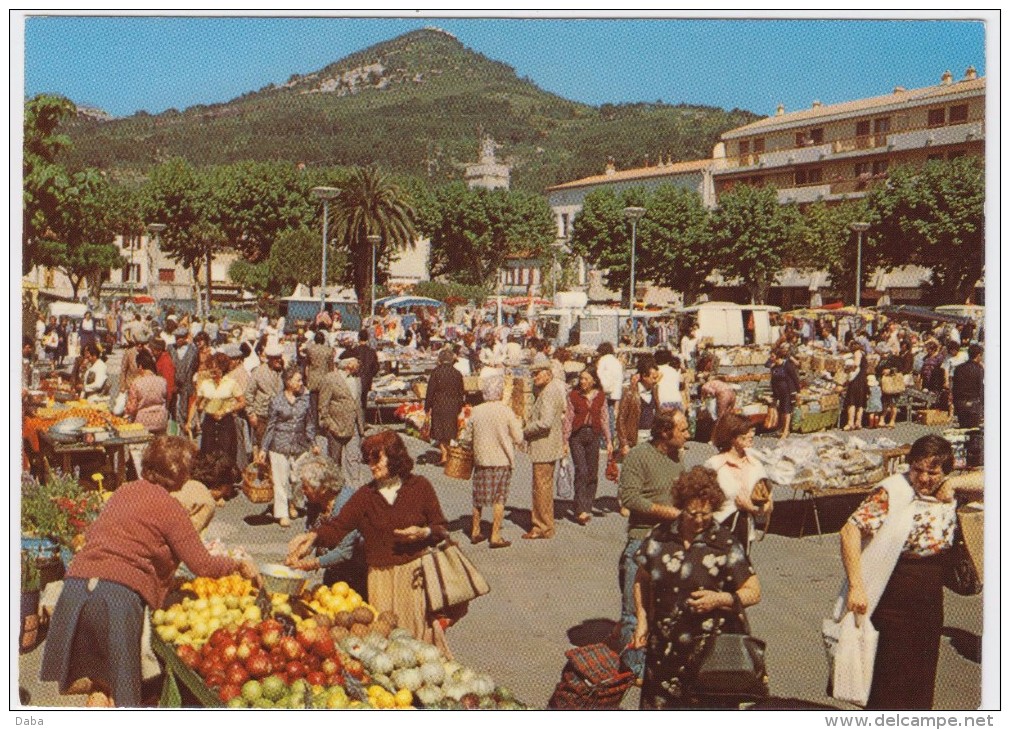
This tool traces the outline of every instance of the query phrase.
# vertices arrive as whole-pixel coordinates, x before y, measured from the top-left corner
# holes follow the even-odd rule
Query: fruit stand
[[[101,473],[105,482],[104,487],[113,490],[125,481],[129,445],[148,443],[154,437],[143,425],[132,423],[86,401],[74,401],[64,405],[50,403],[25,416],[22,423],[22,436],[28,452],[29,460],[41,464],[40,476],[44,479],[49,468],[61,468],[67,475],[79,470],[81,479],[97,487],[91,476],[93,472]]]
[[[343,582],[302,592],[303,579],[265,575],[269,586],[290,586],[293,594],[257,592],[249,582],[235,575],[219,579],[197,578],[181,585],[167,607],[152,614],[152,648],[163,664],[164,681],[160,704],[169,708],[187,705],[236,708],[395,709],[431,708],[478,709],[524,709],[505,688],[497,687],[491,678],[446,659],[437,647],[414,638],[407,630],[397,627],[395,614],[378,612]]]

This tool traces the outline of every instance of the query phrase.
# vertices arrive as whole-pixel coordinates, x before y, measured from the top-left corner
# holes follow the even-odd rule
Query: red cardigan
[[[239,565],[232,558],[211,556],[206,550],[181,503],[162,487],[142,479],[125,484],[118,488],[85,534],[85,547],[73,559],[67,572],[68,577],[106,579],[126,586],[137,592],[152,609],[160,608],[171,586],[173,577],[181,560],[196,574],[217,577],[235,572]]]
[[[588,400],[579,388],[573,388],[569,395],[569,399],[573,409],[573,418],[571,430],[573,434],[585,425],[589,425],[599,437],[609,437],[609,417],[604,415],[606,407],[606,395],[602,390],[598,390],[592,401]]]
[[[317,535],[316,546],[335,547],[350,531],[359,530],[364,540],[365,561],[369,568],[384,568],[405,564],[419,557],[424,549],[448,537],[448,524],[431,483],[425,478],[411,473],[403,482],[392,505],[380,494],[374,481],[358,489],[338,514],[322,521],[315,530]],[[428,540],[401,541],[393,534],[393,530],[406,528],[411,526],[430,527],[433,532]]]

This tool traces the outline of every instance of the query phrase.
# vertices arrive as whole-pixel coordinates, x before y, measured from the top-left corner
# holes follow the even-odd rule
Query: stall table
[[[58,465],[67,475],[73,472],[74,461],[91,456],[101,456],[107,466],[103,471],[111,481],[106,485],[110,492],[126,481],[126,470],[129,446],[148,443],[155,437],[150,434],[128,439],[113,437],[99,443],[89,444],[78,442],[65,443],[54,440],[46,430],[38,432],[40,451],[48,468]],[[90,480],[90,475],[82,473],[81,478]]]
[[[807,484],[792,485],[794,499],[801,493],[804,504],[803,516],[798,537],[803,537],[808,513],[812,507],[818,538],[823,537],[820,520],[817,500],[821,497],[828,496],[840,496],[858,494],[868,494],[878,485],[879,481],[875,481],[862,484],[836,488],[821,488]],[[879,452],[883,459],[883,470],[885,475],[893,475],[904,458],[910,451],[909,444],[892,449],[885,450]]]

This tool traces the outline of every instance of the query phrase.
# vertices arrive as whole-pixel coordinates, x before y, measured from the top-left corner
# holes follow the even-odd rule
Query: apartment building
[[[955,82],[949,70],[942,75],[939,85],[910,90],[896,86],[890,94],[830,105],[814,101],[811,108],[788,113],[780,106],[775,115],[724,133],[714,151],[712,172],[716,197],[739,184],[775,186],[781,203],[836,202],[857,199],[887,178],[888,170],[903,164],[921,164],[933,159],[948,159],[965,155],[984,155],[985,119],[985,79],[977,77],[974,67],[969,67],[961,80]]]

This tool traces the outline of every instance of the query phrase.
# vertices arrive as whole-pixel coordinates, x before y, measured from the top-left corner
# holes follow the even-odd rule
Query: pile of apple
[[[404,707],[412,705],[413,697],[409,693],[393,694],[390,702],[385,696],[389,692],[365,689],[372,683],[361,662],[349,657],[340,650],[327,629],[319,626],[311,619],[303,620],[294,635],[288,635],[285,623],[272,617],[257,623],[248,622],[238,627],[217,629],[200,649],[184,644],[175,648],[181,661],[200,675],[206,685],[217,693],[220,700],[230,707],[293,708],[315,707],[332,708],[355,707]]]

